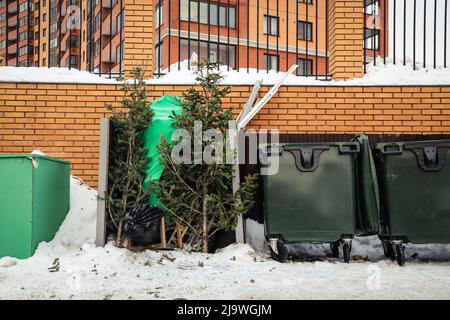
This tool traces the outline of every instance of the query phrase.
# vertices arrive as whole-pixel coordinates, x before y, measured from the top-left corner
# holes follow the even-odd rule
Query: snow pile
[[[0,82],[28,82],[51,83],[89,83],[112,84],[116,84],[117,82],[114,78],[110,79],[105,76],[100,77],[99,75],[93,74],[88,72],[75,69],[61,68],[54,67],[50,68],[42,67],[0,67]]]

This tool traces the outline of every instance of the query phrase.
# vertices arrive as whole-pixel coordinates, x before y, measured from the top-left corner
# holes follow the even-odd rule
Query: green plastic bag
[[[151,181],[158,182],[163,172],[163,170],[159,156],[161,152],[157,149],[163,136],[167,141],[171,141],[171,136],[174,131],[174,127],[172,125],[174,121],[171,117],[174,113],[178,115],[181,114],[183,101],[181,98],[168,95],[164,95],[158,100],[153,102],[150,107],[154,114],[152,124],[145,132],[143,137],[144,143],[144,148],[148,150],[148,157],[151,159],[146,170],[146,177],[144,181],[144,187],[147,188]],[[156,195],[152,193],[149,204],[157,206],[159,203]]]

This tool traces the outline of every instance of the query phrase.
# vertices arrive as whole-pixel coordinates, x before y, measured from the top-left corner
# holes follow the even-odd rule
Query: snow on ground
[[[105,76],[100,77],[99,75],[75,69],[61,68],[53,67],[49,68],[43,67],[0,67],[0,82],[38,82],[45,83],[103,83],[107,84],[110,83],[114,84],[118,82],[114,78],[110,79]]]
[[[41,244],[32,258],[19,260],[8,257],[0,259],[0,299],[221,299],[444,299],[450,299],[450,246],[429,246],[421,249],[416,247],[408,248],[407,255],[418,252],[420,258],[430,258],[444,261],[423,262],[417,259],[409,259],[405,267],[400,267],[395,263],[384,259],[376,238],[363,238],[355,240],[353,253],[357,260],[345,265],[341,260],[324,258],[324,253],[328,252],[328,247],[320,245],[299,245],[290,247],[291,252],[301,256],[283,264],[273,261],[269,258],[262,242],[263,227],[255,222],[247,219],[246,223],[252,238],[252,243],[260,247],[258,253],[249,245],[232,245],[215,254],[190,253],[183,251],[147,251],[136,253],[107,244],[105,248],[94,247],[96,204],[96,192],[84,185],[79,180],[71,178],[71,209],[66,219],[52,242]],[[370,261],[363,260],[367,254]]]
[[[317,80],[313,77],[305,77],[289,75],[283,85],[298,86],[325,86],[329,85],[348,86],[394,85],[450,85],[450,68],[441,68],[433,69],[431,65],[426,68],[417,63],[417,70],[413,70],[412,63],[408,60],[405,67],[402,63],[393,64],[388,58],[387,64],[383,65],[383,60],[378,57],[376,66],[369,64],[367,68],[367,74],[362,78],[358,78],[346,81],[325,81]],[[103,77],[84,71],[64,68],[10,67],[0,67],[0,82],[39,82],[62,83],[95,83],[116,84],[117,80]],[[222,85],[253,85],[256,80],[262,80],[264,85],[274,85],[284,76],[285,72],[279,72],[253,69],[242,68],[238,71],[223,65],[219,69],[224,78]],[[165,70],[160,71],[166,75],[160,77],[147,80],[147,84],[174,85],[192,85],[196,83],[196,76],[193,70],[188,70],[188,59],[180,62],[180,70],[178,70],[178,63],[172,64],[170,73]],[[196,58],[195,52],[192,57],[192,69],[196,66]]]

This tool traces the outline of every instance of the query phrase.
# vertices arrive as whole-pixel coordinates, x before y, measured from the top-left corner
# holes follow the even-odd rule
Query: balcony
[[[15,15],[13,16],[8,18],[8,27],[13,27],[17,26],[17,16]]]
[[[13,54],[17,53],[17,44],[15,41],[15,43],[8,45],[8,54]]]
[[[17,2],[13,1],[15,2],[10,3],[8,6],[8,13],[16,13],[18,9]]]
[[[111,58],[110,55],[110,44],[109,44],[103,48],[101,56],[102,60],[102,62],[107,63],[116,63],[116,52],[115,48],[111,48]]]
[[[8,32],[8,40],[16,40],[17,38],[17,29],[14,29]]]

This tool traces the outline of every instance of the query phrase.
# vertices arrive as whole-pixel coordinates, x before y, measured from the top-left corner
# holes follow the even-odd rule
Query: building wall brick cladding
[[[260,129],[277,128],[283,133],[338,134],[344,133],[391,134],[450,134],[450,86],[365,87],[333,86],[285,86],[280,88],[279,92],[261,111],[248,128]],[[99,140],[99,119],[109,115],[105,105],[110,104],[119,105],[123,95],[120,85],[17,83],[0,83],[0,153],[28,153],[35,149],[40,149],[49,155],[65,159],[71,162],[72,174],[80,177],[93,187],[97,187],[98,152]],[[246,102],[251,90],[251,86],[233,86],[231,92],[224,100],[225,106],[234,106],[236,115]],[[148,86],[149,101],[155,100],[164,94],[168,94],[181,96],[187,86],[153,86]],[[269,87],[261,87],[260,97],[266,93]]]
[[[363,0],[330,0],[329,9],[329,63],[330,73],[334,80],[344,80],[357,77],[362,77],[363,69],[363,20],[364,16],[363,9]]]
[[[125,39],[124,62],[124,67],[125,77],[130,77],[130,73],[134,67],[142,67],[145,71],[145,78],[151,78],[153,72],[154,60],[153,27],[153,1],[143,0],[124,0],[126,10],[125,13]]]

